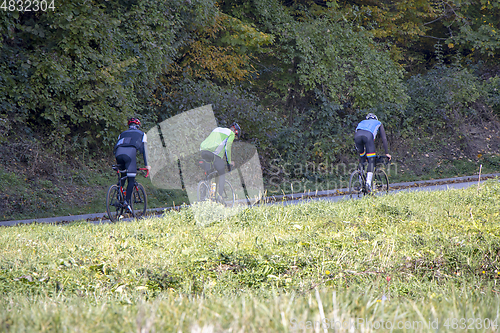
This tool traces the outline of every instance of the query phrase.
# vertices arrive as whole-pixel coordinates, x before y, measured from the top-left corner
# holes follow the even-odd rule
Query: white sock
[[[368,185],[371,186],[372,179],[373,175],[373,172],[369,172],[368,171],[366,180]]]

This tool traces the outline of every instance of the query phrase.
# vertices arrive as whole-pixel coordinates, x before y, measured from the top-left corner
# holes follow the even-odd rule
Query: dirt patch
[[[469,163],[471,168],[476,163],[479,172],[479,166],[484,162],[493,166],[499,162],[500,132],[500,121],[492,111],[481,105],[475,105],[477,115],[456,119],[457,127],[452,129],[451,126],[429,133],[429,129],[421,129],[412,136],[406,139],[400,138],[391,138],[391,152],[394,158],[393,162],[398,163],[399,171],[412,173],[418,177],[424,177],[432,172],[438,173],[447,165],[454,164]],[[464,167],[464,171],[469,170]]]
[[[465,122],[460,126],[459,131],[463,133],[464,139],[463,141],[464,151],[469,158],[480,158],[482,155],[494,153],[498,153],[500,145],[500,125],[497,119],[492,119],[490,122],[472,123]]]
[[[63,159],[52,154],[39,143],[27,141],[16,141],[12,142],[4,142],[0,147],[0,164],[2,168],[0,175],[3,187],[0,197],[0,220],[49,217],[58,216],[62,214],[71,215],[87,213],[90,205],[103,195],[104,186],[96,183],[91,174],[97,171],[87,166],[82,166],[73,158],[69,157]]]

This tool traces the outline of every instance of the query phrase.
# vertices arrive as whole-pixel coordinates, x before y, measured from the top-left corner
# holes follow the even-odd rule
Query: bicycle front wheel
[[[389,186],[388,177],[384,170],[380,169],[376,169],[373,176],[372,185],[372,193],[377,196],[381,196],[387,194],[389,190]]]
[[[122,206],[123,199],[118,186],[117,185],[113,185],[109,187],[106,198],[106,208],[109,219],[113,222],[116,222],[122,216],[124,209]]]
[[[363,180],[361,172],[358,169],[351,174],[349,182],[349,195],[351,199],[356,198],[360,198],[364,195],[363,186]]]
[[[225,182],[222,197],[222,203],[227,207],[233,207],[235,202],[235,193],[232,184],[227,180],[225,180]]]
[[[142,184],[138,183],[136,183],[133,190],[131,201],[131,205],[134,212],[135,217],[138,218],[142,217],[146,214],[147,206],[147,195],[145,189]]]
[[[207,200],[209,197],[209,188],[206,182],[205,181],[201,181],[198,183],[197,194],[197,200],[198,202]]]

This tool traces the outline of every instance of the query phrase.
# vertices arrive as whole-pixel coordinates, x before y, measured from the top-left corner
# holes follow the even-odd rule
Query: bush
[[[438,64],[432,69],[426,73],[413,76],[407,81],[407,90],[410,97],[410,102],[405,112],[402,127],[408,130],[416,127],[427,128],[431,131],[438,129],[454,129],[461,123],[464,117],[477,117],[477,112],[473,107],[473,103],[483,103],[490,107],[500,107],[500,81],[497,76],[486,81],[483,80],[469,68],[462,67],[458,58],[452,65],[445,65],[441,60],[440,49],[438,45],[437,50]]]
[[[147,103],[150,95],[151,84],[175,56],[180,43],[189,37],[189,32],[182,27],[192,25],[204,15],[198,15],[199,7],[210,6],[212,0],[200,1],[193,5],[181,0],[167,2],[161,1],[136,1],[132,4],[116,1],[78,3],[67,0],[57,1],[57,10],[44,12],[41,16],[34,12],[6,12],[0,20],[2,43],[0,47],[0,118],[7,118],[22,128],[27,126],[49,137],[50,144],[61,150],[70,137],[79,142],[82,149],[112,147],[127,117],[140,113]]]
[[[157,109],[157,118],[159,122],[182,112],[205,105],[211,104],[216,118],[219,125],[228,127],[232,122],[237,121],[242,128],[243,136],[261,149],[266,149],[270,143],[269,138],[276,129],[281,123],[273,111],[262,106],[258,97],[241,87],[237,86],[220,86],[208,81],[193,81],[189,79],[185,79],[184,81],[176,85],[175,91],[169,92],[169,97],[166,99],[161,107]]]

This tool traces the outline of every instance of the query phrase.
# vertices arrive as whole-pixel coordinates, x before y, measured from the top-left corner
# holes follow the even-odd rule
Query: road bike
[[[368,163],[366,162],[360,166],[358,163],[358,168],[350,174],[349,187],[349,194],[350,198],[359,198],[369,194],[371,195],[380,196],[388,193],[389,189],[389,183],[387,174],[382,167],[390,163],[388,156],[375,156],[375,166],[372,181],[371,192],[366,185],[366,174],[364,166]]]
[[[209,171],[205,171],[205,179],[199,182],[197,188],[197,198],[198,202],[205,201],[209,200],[215,202],[220,203],[227,207],[233,207],[236,199],[235,192],[233,187],[231,183],[226,179],[224,183],[224,188],[222,192],[222,197],[219,193],[218,189],[219,177],[219,173],[214,167],[212,162],[202,159],[199,163],[202,168]]]
[[[145,215],[147,207],[147,195],[144,186],[136,181],[133,188],[133,191],[129,205],[125,205],[126,189],[124,189],[122,184],[125,184],[127,170],[119,170],[119,165],[112,165],[112,170],[116,171],[118,182],[110,186],[107,192],[106,201],[106,208],[109,219],[114,222],[126,217],[139,218]],[[145,177],[148,177],[149,173],[148,168],[139,168],[139,170],[147,172]],[[121,174],[125,174],[125,176],[121,178]]]

